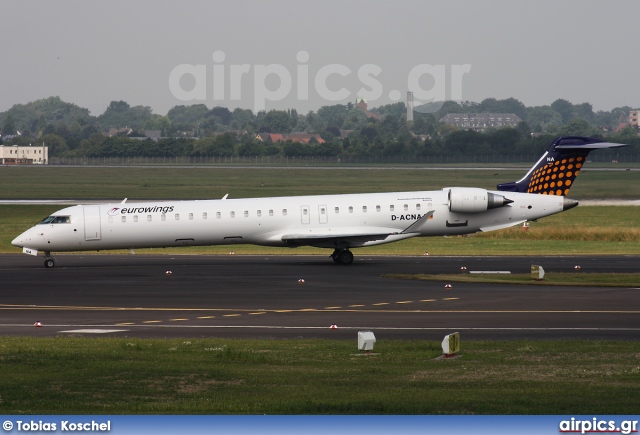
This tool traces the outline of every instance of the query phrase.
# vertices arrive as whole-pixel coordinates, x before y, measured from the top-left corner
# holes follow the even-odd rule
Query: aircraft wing
[[[395,231],[380,227],[379,231],[372,231],[368,228],[355,228],[334,232],[329,229],[325,229],[320,232],[314,232],[306,234],[287,234],[282,236],[282,240],[290,246],[305,246],[324,247],[343,248],[363,246],[369,242],[375,242],[385,240],[391,236],[395,236],[401,238],[405,238],[419,235],[433,214],[433,210],[426,213],[419,219],[402,231]]]
[[[368,242],[372,242],[384,240],[394,233],[388,232],[377,233],[371,232],[361,232],[337,233],[329,232],[306,234],[289,234],[282,236],[282,240],[292,247],[301,246],[307,246],[337,248],[343,248],[364,246]]]

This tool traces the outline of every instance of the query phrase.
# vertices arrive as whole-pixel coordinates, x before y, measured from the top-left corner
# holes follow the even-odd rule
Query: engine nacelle
[[[448,197],[449,207],[449,211],[459,213],[474,213],[483,212],[488,210],[502,207],[513,202],[501,195],[492,193],[480,188],[450,188]]]

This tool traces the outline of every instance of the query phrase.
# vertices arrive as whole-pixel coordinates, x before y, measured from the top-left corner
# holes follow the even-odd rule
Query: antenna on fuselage
[[[127,200],[129,198],[125,198],[121,203],[122,204],[124,204]]]
[[[229,194],[225,194],[222,198],[222,200],[226,200]]]

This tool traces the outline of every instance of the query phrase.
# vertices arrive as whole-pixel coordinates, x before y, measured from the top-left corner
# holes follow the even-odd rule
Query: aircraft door
[[[309,206],[301,206],[301,220],[302,224],[310,224],[310,213]]]
[[[84,216],[85,238],[86,241],[101,240],[101,233],[100,210],[100,206],[84,206],[83,209]]]
[[[326,224],[328,221],[328,217],[327,206],[325,205],[319,205],[318,207],[319,221],[320,224]]]

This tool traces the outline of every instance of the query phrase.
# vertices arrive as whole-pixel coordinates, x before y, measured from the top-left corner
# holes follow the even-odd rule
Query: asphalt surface
[[[637,340],[640,336],[640,283],[634,288],[564,287],[452,283],[452,289],[444,288],[446,283],[389,279],[380,275],[392,273],[459,273],[463,265],[469,271],[509,271],[513,273],[529,273],[531,264],[541,264],[547,272],[640,272],[640,256],[598,257],[369,257],[356,253],[356,259],[351,266],[335,265],[328,256],[283,256],[57,255],[55,269],[44,269],[42,258],[23,255],[0,255],[0,336],[55,336],[178,337],[323,338],[356,339],[358,331],[372,330],[378,339],[416,339],[439,340],[448,333],[460,332],[463,340],[565,339],[572,338]]]

